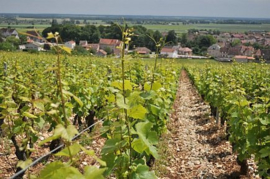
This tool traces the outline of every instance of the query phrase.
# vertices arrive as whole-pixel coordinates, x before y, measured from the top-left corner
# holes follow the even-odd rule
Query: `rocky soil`
[[[216,178],[220,179],[247,178],[259,178],[253,173],[256,167],[252,161],[249,161],[249,174],[244,176],[240,172],[240,167],[236,162],[237,156],[232,151],[232,147],[226,139],[225,131],[226,131],[225,127],[219,127],[216,123],[213,117],[210,116],[210,106],[203,101],[190,81],[186,72],[182,70],[177,96],[174,105],[174,111],[171,115],[168,124],[168,132],[162,136],[161,142],[159,146],[160,150],[161,159],[156,160],[154,167],[158,176],[162,179],[212,179]]]

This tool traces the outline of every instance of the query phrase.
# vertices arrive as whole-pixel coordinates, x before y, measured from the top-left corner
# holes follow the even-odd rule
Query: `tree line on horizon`
[[[206,52],[207,48],[216,42],[215,38],[211,35],[199,36],[192,40],[188,39],[186,32],[180,36],[173,30],[167,31],[166,35],[162,34],[159,30],[155,30],[148,29],[141,25],[135,25],[131,27],[134,29],[134,35],[130,44],[129,48],[133,49],[137,47],[146,47],[152,51],[156,51],[156,47],[155,43],[153,39],[157,42],[162,38],[166,40],[165,41],[167,46],[173,46],[179,44],[184,47],[188,47],[194,49],[194,54],[202,55]],[[78,44],[82,40],[88,41],[88,43],[99,43],[100,38],[117,39],[121,40],[122,36],[121,31],[118,24],[112,22],[110,26],[98,25],[100,26],[90,25],[80,26],[73,24],[58,24],[57,21],[53,21],[52,26],[47,28],[43,30],[42,35],[45,38],[49,32],[53,33],[58,32],[61,34],[61,37],[64,42],[68,41],[73,40]]]

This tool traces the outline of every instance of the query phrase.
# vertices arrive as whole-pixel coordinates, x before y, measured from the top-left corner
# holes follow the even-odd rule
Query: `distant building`
[[[1,35],[5,38],[12,36],[14,36],[14,37],[19,39],[19,35],[17,31],[16,30],[16,29],[7,28],[4,28],[0,29],[0,31]]]
[[[25,45],[25,49],[28,50],[32,50],[41,51],[43,49],[41,44],[34,42],[33,43],[29,43]]]
[[[41,43],[45,41],[41,35],[37,31],[33,30],[34,31],[28,31],[26,32],[27,36],[27,38],[28,42],[32,41],[33,42],[37,42]]]
[[[251,46],[241,46],[241,55],[247,56],[251,56],[255,53],[255,49]]]
[[[120,46],[121,42],[120,40],[116,39],[103,39],[101,38],[99,42],[100,49],[106,50],[104,49],[110,49],[112,54],[117,55],[115,56],[120,56],[121,50],[118,48],[116,47]]]
[[[79,43],[80,46],[84,47],[88,45],[88,42],[85,40],[80,40]]]
[[[151,52],[152,51],[145,47],[138,47],[134,49],[135,52],[142,55],[149,55]]]
[[[96,54],[98,56],[102,57],[106,57],[107,56],[107,52],[105,52],[105,51],[101,49],[97,51]]]
[[[207,52],[211,57],[218,58],[216,57],[221,57],[221,52],[220,51],[221,47],[217,44],[215,44],[211,45],[207,50]]]
[[[184,48],[179,48],[178,50],[178,54],[181,55],[186,55],[191,56],[192,54],[192,49],[186,47]]]
[[[178,53],[177,50],[170,47],[163,47],[160,52],[160,55],[163,56],[170,58],[177,58],[178,57]]]
[[[246,56],[234,56],[234,58],[233,58],[236,62],[245,63],[250,62],[255,60],[255,58]]]
[[[73,50],[75,48],[76,44],[76,42],[74,41],[69,41],[64,44],[67,48],[68,47]]]
[[[260,59],[262,56],[261,50],[259,49],[255,52],[254,56],[256,59]]]
[[[100,48],[99,44],[88,44],[89,50],[94,50],[92,51],[97,52],[101,49]],[[107,53],[106,52],[106,54],[107,54]]]
[[[18,49],[19,47],[19,50],[25,50],[26,48],[26,46],[24,45],[19,45]]]
[[[261,52],[261,54],[264,60],[267,60],[265,61],[269,63],[270,61],[270,49],[262,49]]]

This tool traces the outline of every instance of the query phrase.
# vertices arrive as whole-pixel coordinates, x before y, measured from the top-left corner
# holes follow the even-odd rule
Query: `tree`
[[[161,38],[163,38],[162,33],[161,35],[160,31],[156,30],[153,34],[153,37],[157,43]]]
[[[64,24],[66,25],[62,25],[62,30],[58,32],[62,35],[61,36],[62,40],[65,41],[73,40],[77,43],[81,40],[85,40],[87,39],[82,39],[81,34],[82,32],[81,27],[77,26],[73,24]]]
[[[27,41],[27,37],[28,36],[24,35],[19,34],[20,44],[25,44]]]
[[[231,46],[234,47],[240,45],[241,43],[240,39],[235,39],[232,43],[231,41]]]
[[[80,46],[75,46],[74,50],[72,52],[73,54],[80,55],[88,55],[89,53],[87,50]]]
[[[177,39],[177,35],[174,30],[170,30],[168,33],[167,37],[166,38],[166,42],[172,44],[172,45],[176,45],[178,41]]]
[[[17,49],[20,44],[20,39],[17,38],[13,36],[10,36],[6,38],[6,42],[10,43],[11,44]]]
[[[148,30],[146,28],[140,25],[135,25],[137,26],[133,26],[134,31],[133,31],[135,35],[135,36],[132,37],[132,42],[131,40],[130,47],[132,48],[141,47],[145,47],[146,45],[146,36],[145,32]]]
[[[119,39],[120,41],[122,37],[122,33],[120,28],[118,27],[120,26],[114,23],[113,23],[109,26],[103,26],[106,27],[102,30],[104,30],[101,37],[104,38],[115,39]]]
[[[42,32],[42,36],[45,37],[47,37],[47,34],[51,32],[54,34],[56,32],[60,33],[62,38],[62,32],[63,26],[61,25],[53,25],[55,26],[45,28]]]
[[[209,47],[215,43],[216,43],[216,39],[211,35],[201,35],[203,36],[198,36],[196,39],[197,45],[198,43],[199,48],[205,47]]]
[[[181,36],[180,43],[181,41],[181,46],[186,46],[186,45],[188,41],[186,32],[185,34],[184,32]]]
[[[0,50],[9,51],[15,51],[16,49],[16,48],[12,43],[5,41],[7,42],[4,42],[0,43]]]
[[[100,33],[98,29],[95,25],[87,25],[83,27],[82,26],[81,32],[82,30],[81,35],[81,39],[86,40],[91,43],[98,43],[100,38]]]
[[[58,25],[58,23],[56,19],[52,19],[51,27],[54,27]]]

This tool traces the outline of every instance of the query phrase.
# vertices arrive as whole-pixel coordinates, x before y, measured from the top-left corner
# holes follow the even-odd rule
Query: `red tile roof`
[[[185,47],[187,48],[179,48],[179,51],[186,52],[192,52],[192,49]]]
[[[119,45],[120,44],[120,40],[116,39],[100,39],[99,44],[110,45]]]
[[[255,54],[257,56],[261,56],[261,51],[262,50],[258,49]]]
[[[161,49],[161,52],[170,53],[172,53],[176,50],[171,48],[165,47]]]
[[[139,47],[135,48],[134,52],[135,51],[140,54],[146,54],[151,52],[152,51],[145,47]]]
[[[76,44],[76,42],[72,40],[68,42],[71,44]]]
[[[253,57],[247,57],[248,60],[255,60],[255,58]]]
[[[107,52],[101,49],[100,48],[99,53],[100,53],[104,55],[107,55]]]
[[[88,44],[88,46],[92,49],[97,51],[99,48],[99,44]]]
[[[241,59],[247,59],[247,56],[236,55],[238,56],[234,56],[234,58]]]

